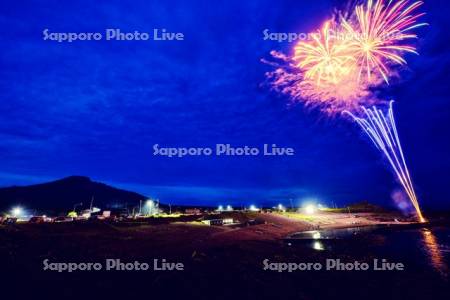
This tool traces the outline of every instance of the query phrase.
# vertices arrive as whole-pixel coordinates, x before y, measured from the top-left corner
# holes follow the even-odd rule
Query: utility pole
[[[90,212],[92,213],[93,206],[94,196],[92,196],[90,204]]]

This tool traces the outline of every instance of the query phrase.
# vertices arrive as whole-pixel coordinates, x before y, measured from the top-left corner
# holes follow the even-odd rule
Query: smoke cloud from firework
[[[389,85],[389,78],[397,76],[397,67],[406,64],[404,53],[417,53],[414,46],[407,44],[407,41],[417,38],[412,30],[427,24],[416,22],[424,14],[415,12],[424,3],[420,1],[412,3],[408,0],[390,1],[379,0],[375,2],[370,0],[364,3],[355,5],[347,11],[338,12],[318,30],[308,36],[308,40],[298,42],[291,57],[274,51],[270,52],[275,61],[270,63],[276,67],[274,71],[267,73],[267,77],[275,90],[289,96],[295,101],[302,101],[308,106],[317,107],[330,114],[336,114],[346,110],[356,113],[361,106],[366,106],[386,103],[376,97],[377,88]]]
[[[410,214],[413,210],[414,209],[407,195],[402,190],[396,189],[398,190],[394,190],[391,194],[391,197],[398,209],[402,211],[405,214]]]

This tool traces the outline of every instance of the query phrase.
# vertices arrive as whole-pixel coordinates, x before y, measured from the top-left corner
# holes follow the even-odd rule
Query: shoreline
[[[433,227],[437,226],[448,225],[450,221],[444,220],[434,220],[423,223],[416,221],[383,221],[375,220],[375,218],[382,218],[391,217],[391,214],[381,213],[357,213],[350,216],[346,214],[326,213],[320,214],[320,213],[307,220],[299,220],[294,217],[281,214],[275,216],[284,221],[283,223],[300,223],[305,226],[294,232],[288,232],[283,240],[289,239],[294,235],[309,232],[318,232],[323,233],[340,230],[351,229],[357,230],[371,228],[371,227],[375,230],[401,230]],[[304,217],[304,215],[299,214],[299,216]]]

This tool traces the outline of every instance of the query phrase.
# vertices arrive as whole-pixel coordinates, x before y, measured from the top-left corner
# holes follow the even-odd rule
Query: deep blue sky
[[[328,203],[344,203],[367,200],[382,204],[392,204],[391,195],[398,187],[386,163],[353,123],[339,119],[327,119],[301,106],[287,106],[289,100],[272,92],[264,85],[264,73],[271,68],[261,63],[272,49],[289,52],[293,44],[263,40],[263,30],[267,28],[274,32],[310,32],[327,18],[339,1],[236,1],[46,1],[3,1],[0,5],[0,186],[29,184],[72,175],[86,175],[96,180],[131,189],[172,203],[235,204],[287,202],[288,197],[298,202],[308,198],[316,198]],[[389,93],[396,101],[398,126],[415,184],[423,206],[448,206],[450,159],[449,64],[450,32],[449,3],[445,1],[425,1],[426,19],[430,26],[422,30],[418,44],[421,56],[409,56],[409,67],[403,71],[404,81],[392,87]],[[205,147],[220,143],[255,146],[270,143],[296,148],[296,157],[274,158],[261,157],[251,158],[212,157],[173,159],[152,156],[152,145],[156,144],[184,147],[194,146]],[[123,31],[151,31],[156,27],[184,33],[186,40],[179,42],[116,42],[110,41],[62,43],[43,41],[41,32],[46,28],[53,32],[102,32],[107,28],[119,28]]]

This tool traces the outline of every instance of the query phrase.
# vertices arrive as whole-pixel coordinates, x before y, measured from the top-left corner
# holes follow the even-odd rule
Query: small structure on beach
[[[232,218],[225,218],[223,219],[210,219],[202,220],[202,224],[203,223],[210,226],[220,226],[233,224],[233,222],[234,222]]]

